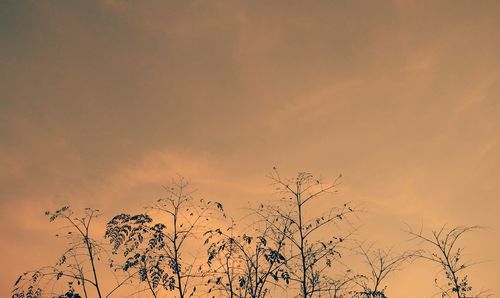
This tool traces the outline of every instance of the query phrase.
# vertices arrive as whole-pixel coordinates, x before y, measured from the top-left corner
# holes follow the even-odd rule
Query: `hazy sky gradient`
[[[234,214],[249,201],[269,198],[273,192],[265,175],[276,164],[288,175],[304,170],[330,177],[344,174],[340,198],[361,204],[368,212],[360,216],[362,236],[386,247],[406,241],[404,223],[434,227],[444,224],[486,225],[493,229],[470,238],[466,246],[474,259],[491,261],[473,270],[473,286],[491,288],[500,295],[500,215],[500,3],[496,1],[155,1],[7,1],[0,1],[0,200],[1,264],[10,270],[0,270],[0,296],[6,295],[19,272],[55,261],[58,251],[52,248],[55,227],[47,224],[42,211],[66,205],[102,208],[108,218],[118,211],[139,210],[162,194],[161,186],[177,173],[190,177],[203,194],[221,199]],[[414,266],[392,279],[391,297],[427,297],[435,293],[427,266]],[[408,295],[409,287],[425,294],[421,296]]]

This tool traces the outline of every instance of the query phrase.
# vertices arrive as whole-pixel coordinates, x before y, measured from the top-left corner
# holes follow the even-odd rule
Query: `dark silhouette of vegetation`
[[[109,259],[105,248],[103,244],[91,237],[90,231],[92,223],[100,214],[99,210],[95,209],[85,208],[83,216],[79,217],[68,207],[66,206],[54,212],[49,211],[45,212],[51,222],[56,221],[60,221],[64,222],[66,230],[64,234],[57,234],[56,236],[67,240],[68,247],[59,259],[55,265],[46,266],[33,271],[29,271],[22,274],[15,283],[12,292],[13,298],[60,297],[69,297],[76,298],[81,296],[75,292],[74,286],[78,286],[81,290],[84,297],[109,297],[119,288],[125,284],[135,273],[130,274],[117,280],[116,284],[110,288],[108,292],[104,294],[101,286],[97,267],[98,263]],[[56,283],[66,283],[68,290],[62,295],[56,293]]]
[[[462,248],[457,244],[464,234],[481,229],[475,226],[450,228],[443,227],[428,236],[410,229],[406,232],[426,245],[420,250],[411,250],[398,253],[391,250],[378,249],[355,237],[356,226],[352,223],[357,210],[349,203],[335,198],[341,177],[328,181],[303,171],[293,178],[284,178],[275,167],[269,177],[276,189],[277,199],[256,204],[242,221],[227,216],[221,202],[198,198],[186,179],[180,177],[165,189],[166,195],[137,214],[120,213],[107,222],[103,242],[99,241],[93,229],[94,220],[101,215],[99,210],[87,208],[79,217],[68,206],[53,212],[46,212],[49,220],[64,223],[64,232],[57,236],[67,241],[67,248],[55,264],[23,273],[13,285],[12,298],[31,298],[52,297],[56,298],[123,297],[206,297],[255,298],[272,297],[291,292],[297,297],[368,298],[387,298],[388,278],[415,260],[427,260],[440,266],[442,270],[442,277],[435,280],[442,297],[470,298],[487,296],[487,291],[474,294],[465,270],[474,263],[463,262]],[[345,259],[346,252],[362,257],[366,270],[360,269]],[[316,215],[312,210],[323,210]]]
[[[158,297],[160,289],[177,292],[180,298],[193,296],[198,289],[197,285],[200,281],[194,282],[192,281],[203,277],[203,273],[196,268],[196,258],[188,256],[187,248],[188,242],[200,234],[200,230],[214,215],[214,210],[225,216],[222,203],[195,199],[187,181],[183,178],[180,178],[169,187],[165,187],[166,197],[158,200],[153,206],[146,208],[150,212],[155,213],[160,217],[158,222],[154,223],[152,217],[147,213],[135,215],[121,214],[114,217],[107,225],[105,236],[113,246],[113,254],[121,252],[126,259],[119,266],[125,271],[135,268],[139,270],[138,281],[147,283],[147,288],[153,297]]]
[[[292,286],[297,283],[300,296],[306,298],[315,295],[322,295],[330,290],[330,284],[327,277],[328,269],[332,268],[334,262],[342,256],[340,252],[342,244],[350,235],[341,235],[339,231],[331,230],[335,224],[345,220],[354,211],[348,202],[339,204],[328,204],[326,199],[333,199],[329,195],[337,192],[336,187],[340,184],[340,176],[330,182],[316,177],[309,173],[301,172],[294,178],[286,178],[281,176],[278,170],[274,168],[270,176],[281,199],[275,204],[266,204],[256,211],[260,218],[272,227],[277,234],[282,234],[288,245],[284,256],[291,275],[287,278],[292,282]],[[320,203],[328,208],[323,208],[324,212],[312,217],[312,207],[316,203]],[[284,224],[287,229],[282,229]],[[281,226],[276,224],[281,222]]]
[[[395,272],[401,269],[404,264],[414,259],[420,255],[420,251],[406,251],[402,253],[395,253],[390,249],[388,250],[376,249],[371,245],[366,246],[360,243],[358,246],[359,251],[368,267],[368,273],[361,276],[353,281],[362,289],[351,292],[354,297],[365,298],[385,298],[387,297],[385,292],[387,287],[384,283],[387,278]]]
[[[287,286],[290,282],[290,274],[287,267],[287,261],[284,254],[286,235],[290,225],[287,221],[279,223],[275,220],[272,226],[266,222],[263,229],[255,231],[257,236],[249,234],[235,235],[235,225],[233,224],[226,229],[217,228],[206,232],[207,238],[205,242],[208,246],[208,256],[207,263],[210,269],[211,278],[206,281],[210,287],[209,292],[214,291],[225,297],[265,297],[269,290],[268,285],[279,286],[278,281],[283,280]]]
[[[364,275],[358,273],[354,273],[352,269],[346,269],[340,276],[332,277],[328,277],[327,285],[329,285],[326,292],[327,293],[326,297],[337,298],[341,298],[354,297],[357,293],[356,289],[359,285],[359,280],[366,278]]]
[[[479,226],[468,226],[447,228],[446,226],[442,226],[439,230],[432,231],[431,235],[424,235],[421,229],[418,233],[410,228],[406,231],[416,239],[421,241],[424,244],[428,245],[428,250],[422,250],[419,257],[438,265],[441,267],[441,272],[444,277],[445,282],[440,282],[441,278],[435,278],[434,282],[436,287],[439,288],[442,297],[471,298],[476,298],[489,296],[488,291],[484,291],[474,294],[465,270],[476,263],[471,262],[464,260],[463,255],[464,249],[458,245],[458,241],[467,233],[484,229]]]

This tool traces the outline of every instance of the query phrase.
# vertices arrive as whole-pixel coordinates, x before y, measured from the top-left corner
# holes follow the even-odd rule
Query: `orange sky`
[[[47,223],[42,211],[66,205],[102,208],[108,217],[120,211],[136,211],[162,194],[161,186],[178,172],[190,178],[202,194],[219,198],[236,215],[248,201],[268,198],[273,192],[265,175],[277,164],[288,176],[304,169],[330,178],[344,173],[341,197],[359,203],[368,211],[359,218],[362,236],[384,247],[405,243],[404,223],[434,227],[445,223],[490,226],[491,230],[469,237],[466,246],[473,259],[490,261],[470,271],[476,288],[490,288],[500,295],[500,215],[500,3],[496,1],[248,1],[89,1],[1,1],[0,6],[0,202],[1,264],[10,270],[0,270],[0,296],[7,296],[19,272],[55,261],[57,250],[51,248],[56,227]],[[417,265],[400,273],[390,281],[390,297],[430,297],[434,292],[428,266]],[[408,296],[408,287],[420,292],[424,296]]]

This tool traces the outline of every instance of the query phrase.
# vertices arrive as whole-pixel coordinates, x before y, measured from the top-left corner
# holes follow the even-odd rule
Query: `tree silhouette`
[[[264,222],[268,223],[277,233],[281,233],[289,244],[287,247],[285,256],[290,275],[289,280],[298,284],[300,295],[305,298],[327,292],[331,289],[327,276],[327,272],[332,266],[334,261],[341,257],[340,250],[342,244],[350,234],[345,235],[335,234],[331,232],[321,237],[320,232],[324,235],[326,229],[343,220],[354,211],[347,202],[339,205],[322,202],[326,211],[315,217],[310,217],[312,203],[323,198],[325,195],[337,192],[336,188],[339,184],[340,176],[328,183],[306,172],[300,172],[295,178],[291,179],[282,177],[277,169],[273,168],[270,178],[273,182],[278,192],[282,197],[276,205],[269,204],[263,205],[256,212]],[[287,221],[290,227],[284,232],[280,231],[280,227],[274,223]]]
[[[392,248],[388,250],[376,249],[372,245],[365,245],[359,242],[358,246],[359,252],[368,266],[368,273],[355,280],[355,282],[362,290],[352,291],[354,297],[367,298],[387,298],[386,293],[387,285],[383,285],[386,279],[395,272],[400,270],[404,264],[414,259],[420,255],[420,251],[406,251],[400,254],[392,252]]]
[[[279,279],[288,284],[290,275],[286,267],[287,263],[283,254],[287,232],[290,227],[289,221],[281,219],[281,223],[274,221],[273,226],[267,223],[263,229],[255,229],[255,235],[249,234],[235,235],[235,222],[226,229],[214,229],[206,232],[207,238],[205,242],[208,246],[208,264],[211,269],[211,277],[207,282],[211,287],[209,291],[215,291],[227,297],[250,297],[254,298],[266,296],[269,292],[268,285],[277,286]],[[275,228],[279,226],[279,233]]]
[[[152,224],[152,219],[148,215],[142,214],[135,215],[121,214],[116,216],[108,223],[106,228],[105,237],[109,239],[112,246],[112,250],[113,254],[122,253],[125,260],[121,263],[115,264],[116,270],[120,269],[126,272],[132,269],[138,270],[138,277],[140,281],[147,283],[147,288],[151,293],[153,297],[157,297],[158,286],[161,284],[164,288],[174,289],[174,278],[164,271],[164,266],[160,251],[165,244],[163,240],[163,230],[165,226],[161,224]],[[145,238],[150,236],[152,238]]]
[[[464,261],[463,248],[459,244],[465,234],[483,229],[478,226],[442,227],[428,235],[408,228],[407,233],[427,247],[422,250],[410,250],[399,253],[389,250],[378,249],[353,236],[355,231],[349,219],[356,213],[350,203],[333,201],[331,195],[336,193],[341,176],[329,182],[305,172],[299,172],[295,178],[284,178],[275,167],[269,176],[279,195],[278,199],[259,204],[250,209],[243,220],[237,222],[226,214],[221,202],[196,198],[195,192],[186,179],[180,177],[164,188],[167,195],[137,214],[120,213],[107,222],[104,237],[107,241],[101,243],[95,235],[95,219],[101,215],[100,210],[87,208],[79,216],[66,206],[54,212],[45,212],[50,221],[64,224],[63,232],[56,236],[68,242],[64,252],[55,264],[24,272],[15,282],[11,292],[13,298],[87,298],[91,297],[106,298],[121,295],[140,297],[194,297],[263,298],[291,291],[301,298],[321,297],[342,298],[387,298],[387,279],[416,259],[423,259],[440,266],[440,275],[434,282],[443,298],[471,298],[488,297],[488,291],[474,292],[466,272],[473,263]],[[346,249],[362,257],[366,270],[359,272],[353,270],[358,267],[343,256]],[[125,285],[133,289],[125,294]],[[113,284],[105,277],[114,277]],[[319,208],[323,213],[313,214]]]
[[[13,298],[30,297],[71,297],[76,298],[81,296],[75,292],[74,285],[80,288],[84,297],[109,297],[127,281],[131,278],[131,275],[126,276],[110,289],[105,296],[102,291],[97,267],[97,263],[108,259],[105,247],[90,235],[91,226],[94,219],[101,215],[98,209],[94,209],[86,208],[82,217],[75,216],[74,212],[67,206],[66,206],[54,212],[45,212],[51,222],[56,221],[63,221],[66,225],[66,234],[55,236],[67,239],[68,247],[55,265],[45,266],[36,270],[23,273],[15,283],[12,293]],[[63,295],[59,295],[54,291],[59,291],[58,284],[65,283],[69,289]]]
[[[335,298],[342,298],[353,297],[353,294],[357,294],[356,293],[354,288],[359,285],[359,280],[365,279],[366,277],[360,274],[355,274],[351,269],[347,269],[339,276],[334,277],[330,276],[325,277],[325,289],[326,297]]]
[[[215,211],[225,216],[222,204],[218,202],[196,200],[193,196],[194,191],[190,189],[189,183],[181,177],[169,187],[164,187],[167,193],[166,197],[158,200],[153,206],[147,208],[148,212],[158,214],[159,220],[155,223],[152,217],[147,213],[135,215],[121,214],[117,215],[108,223],[105,236],[113,246],[113,254],[121,252],[126,259],[118,265],[125,271],[135,268],[139,270],[139,281],[147,283],[147,289],[153,297],[157,297],[160,289],[171,291],[176,291],[181,298],[194,295],[199,287],[192,279],[202,278],[204,274],[197,268],[196,259],[188,254],[188,242],[197,238],[202,233],[201,229],[215,216]]]
[[[463,260],[463,248],[457,245],[460,238],[467,233],[484,229],[479,226],[461,226],[449,228],[444,225],[439,230],[435,230],[428,236],[423,234],[422,230],[417,232],[408,227],[407,232],[416,239],[429,246],[429,250],[422,250],[419,257],[439,265],[444,276],[445,282],[440,282],[438,277],[434,281],[435,285],[439,288],[442,297],[470,298],[487,296],[487,291],[482,291],[476,294],[472,294],[472,287],[469,282],[468,276],[464,271],[475,263],[468,262]]]

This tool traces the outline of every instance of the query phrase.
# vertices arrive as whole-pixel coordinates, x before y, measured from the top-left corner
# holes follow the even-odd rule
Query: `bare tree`
[[[404,264],[414,259],[421,254],[419,251],[406,251],[402,253],[394,253],[391,248],[390,250],[374,249],[373,244],[365,246],[363,243],[359,243],[358,246],[359,252],[368,266],[368,273],[355,280],[355,283],[362,289],[360,290],[353,291],[354,297],[367,298],[387,298],[386,293],[387,285],[384,285],[385,280],[391,275],[401,269]]]
[[[120,280],[117,279],[116,284],[105,295],[103,292],[97,267],[97,263],[104,259],[109,260],[106,250],[101,243],[91,237],[90,233],[91,225],[94,219],[100,215],[99,210],[86,208],[83,217],[76,217],[71,209],[66,206],[52,213],[48,211],[45,214],[49,217],[51,222],[57,220],[63,220],[67,225],[65,235],[55,235],[64,238],[68,241],[68,247],[55,265],[47,266],[40,268],[36,270],[23,273],[18,279],[15,284],[12,293],[14,298],[29,297],[43,297],[47,296],[52,297],[58,296],[61,289],[58,284],[62,283],[67,284],[68,289],[62,297],[81,297],[76,291],[75,287],[79,288],[85,297],[109,297],[129,280],[133,274],[129,274]]]
[[[324,276],[325,281],[324,284],[325,289],[324,293],[321,297],[340,298],[351,298],[355,288],[359,280],[365,278],[365,276],[359,274],[355,274],[351,269],[345,269],[341,274],[337,274],[334,276]]]
[[[446,282],[439,282],[438,277],[434,281],[436,287],[438,287],[443,297],[471,298],[487,296],[487,291],[482,291],[476,294],[472,294],[472,287],[469,282],[468,276],[464,270],[477,263],[473,263],[463,260],[463,248],[457,244],[461,237],[467,233],[484,229],[479,226],[461,226],[449,228],[444,225],[438,230],[433,231],[431,235],[424,235],[421,229],[417,232],[408,227],[407,232],[416,239],[429,246],[429,250],[423,250],[419,257],[439,265]]]
[[[342,244],[350,234],[344,236],[331,232],[325,233],[327,227],[331,228],[333,224],[343,221],[348,215],[354,212],[347,202],[339,206],[322,201],[320,208],[325,211],[311,218],[313,202],[317,203],[327,195],[337,192],[336,188],[339,184],[340,176],[329,183],[320,178],[316,178],[312,174],[304,172],[299,173],[296,178],[290,179],[282,177],[277,169],[274,167],[270,177],[282,197],[277,204],[262,205],[256,212],[262,219],[279,232],[279,227],[274,223],[283,220],[289,221],[289,227],[286,232],[281,232],[288,243],[285,255],[290,274],[289,280],[298,285],[300,296],[305,298],[329,292],[331,288],[327,278],[327,272],[332,266],[334,261],[342,256],[339,251]]]

